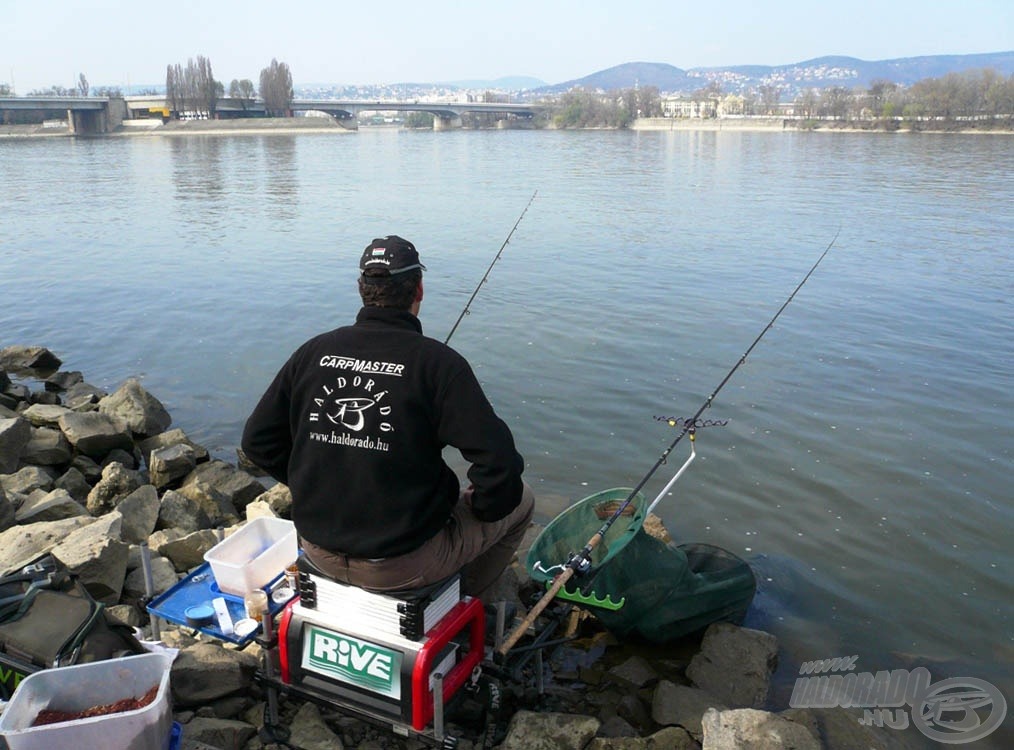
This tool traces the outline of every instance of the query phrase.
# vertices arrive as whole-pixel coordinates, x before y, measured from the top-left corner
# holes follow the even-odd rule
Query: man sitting
[[[249,459],[292,490],[292,517],[306,556],[333,579],[374,591],[402,591],[423,587],[462,572],[462,593],[482,598],[515,554],[535,510],[533,490],[522,480],[523,464],[508,426],[496,415],[467,361],[450,347],[423,335],[418,315],[423,296],[423,267],[413,243],[392,234],[367,245],[360,260],[359,290],[363,305],[354,324],[316,335],[297,349],[277,374],[246,422],[241,447]],[[458,479],[441,456],[446,445],[456,447],[468,464],[469,486],[462,491]]]

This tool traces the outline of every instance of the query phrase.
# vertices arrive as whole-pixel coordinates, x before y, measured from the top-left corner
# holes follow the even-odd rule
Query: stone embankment
[[[61,370],[61,361],[45,348],[16,346],[0,350],[0,575],[10,573],[48,553],[65,565],[114,616],[150,635],[139,544],[146,543],[151,552],[156,595],[168,589],[203,560],[203,554],[219,540],[217,529],[234,530],[255,516],[289,516],[291,497],[285,485],[265,486],[249,471],[213,457],[178,428],[172,430],[170,413],[134,378],[110,392],[87,382],[79,372]],[[679,657],[630,650],[587,618],[577,629],[578,638],[553,652],[541,694],[531,685],[505,685],[505,703],[510,709],[485,744],[509,750],[647,750],[651,748],[797,748],[887,748],[886,742],[842,710],[767,711],[769,686],[777,655],[777,640],[770,634],[726,624],[713,625]],[[183,747],[192,750],[282,748],[262,734],[265,696],[253,679],[260,657],[256,644],[241,650],[187,630],[162,626],[162,643],[179,650],[171,674],[174,718],[183,725]],[[287,746],[307,750],[417,750],[423,743],[313,704],[284,699],[280,714],[291,732]],[[506,596],[515,600],[526,574],[516,564],[499,582]],[[462,750],[482,746],[482,737],[460,730]]]

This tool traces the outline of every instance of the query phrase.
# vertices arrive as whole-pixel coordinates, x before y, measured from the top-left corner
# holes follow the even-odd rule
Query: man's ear
[[[424,294],[423,280],[420,278],[416,292],[415,302],[418,303],[423,300]]]

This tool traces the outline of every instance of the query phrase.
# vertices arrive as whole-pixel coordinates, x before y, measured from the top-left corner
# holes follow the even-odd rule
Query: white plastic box
[[[103,661],[45,670],[31,674],[20,683],[0,717],[0,737],[11,750],[169,750],[173,720],[171,712],[170,675],[172,656],[164,653],[149,653]],[[39,712],[45,709],[74,712],[115,703],[121,700],[143,697],[154,686],[158,686],[155,699],[147,705],[134,710],[33,727]]]
[[[263,587],[283,572],[286,567],[297,559],[298,553],[297,537],[294,525],[291,521],[269,517],[259,517],[247,523],[240,529],[206,552],[204,558],[210,565],[217,584],[222,592],[242,597],[251,590]]]

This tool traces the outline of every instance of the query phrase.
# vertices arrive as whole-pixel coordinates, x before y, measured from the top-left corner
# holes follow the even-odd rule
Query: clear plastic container
[[[218,587],[222,592],[243,598],[248,591],[265,586],[280,575],[298,554],[297,535],[292,521],[269,517],[259,517],[248,523],[205,553],[204,558],[210,565]]]
[[[0,717],[0,736],[12,750],[169,750],[173,726],[170,689],[171,656],[163,653],[150,653],[85,664],[44,670],[30,675],[21,682]],[[45,709],[76,712],[133,698],[140,698],[155,686],[159,687],[155,699],[147,705],[133,710],[32,727],[39,713]]]

